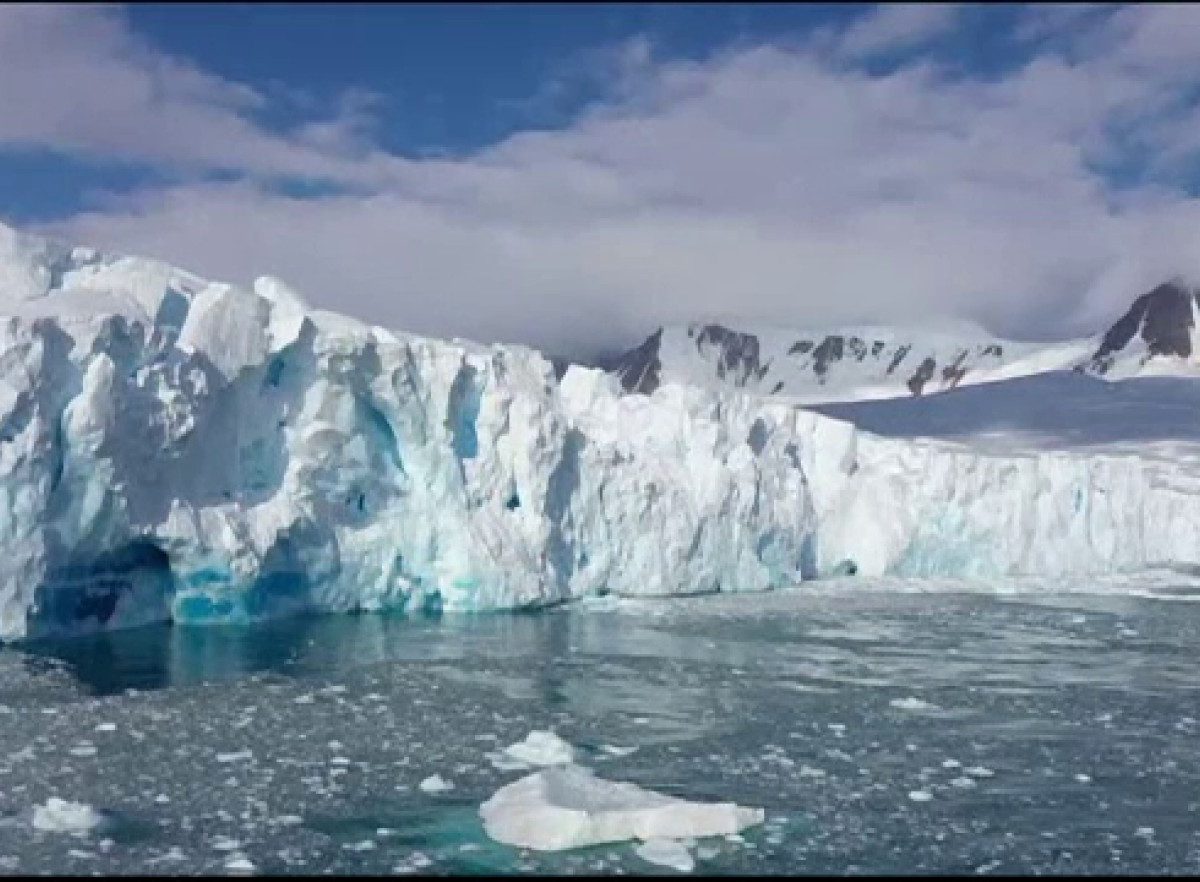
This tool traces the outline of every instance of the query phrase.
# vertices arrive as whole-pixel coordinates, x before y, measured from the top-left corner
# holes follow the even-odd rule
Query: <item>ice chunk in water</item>
[[[422,780],[418,786],[423,792],[432,793],[447,791],[453,788],[453,784],[436,773]]]
[[[523,741],[509,746],[503,751],[508,757],[529,766],[552,766],[572,763],[574,757],[574,751],[571,745],[551,731],[545,730],[532,730]]]
[[[638,846],[635,850],[637,855],[648,862],[672,868],[684,872],[690,872],[694,869],[695,861],[684,844],[673,839],[651,839]]]
[[[762,823],[765,816],[763,809],[740,807],[733,803],[707,803],[691,802],[650,791],[628,782],[616,782],[597,778],[587,769],[573,765],[547,768],[504,786],[479,808],[487,834],[496,841],[515,846],[548,851],[636,839],[673,839],[734,834],[746,827]]]
[[[35,806],[32,823],[35,829],[51,832],[61,832],[79,836],[86,835],[103,821],[103,816],[89,805],[65,800],[52,796],[44,806]]]

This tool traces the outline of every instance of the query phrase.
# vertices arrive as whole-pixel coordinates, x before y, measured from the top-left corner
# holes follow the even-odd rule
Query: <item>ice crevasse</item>
[[[67,247],[0,227],[0,639],[172,620],[189,622],[250,620],[307,610],[520,608],[599,594],[646,595],[765,590],[834,573],[963,576],[1105,573],[1155,564],[1200,563],[1200,498],[1195,483],[1144,458],[1061,451],[997,456],[939,442],[881,438],[780,401],[667,384],[648,396],[622,394],[614,377],[574,365],[558,380],[549,361],[528,348],[423,339],[310,308],[282,281],[262,276],[250,290],[208,281],[161,263]]]

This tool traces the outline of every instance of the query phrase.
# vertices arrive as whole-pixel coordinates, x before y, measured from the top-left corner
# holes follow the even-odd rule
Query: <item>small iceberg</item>
[[[637,839],[643,842],[731,835],[764,821],[764,809],[741,807],[733,803],[709,803],[691,802],[644,789],[632,783],[599,779],[588,769],[574,765],[547,767],[500,788],[479,810],[488,836],[503,844],[543,851],[553,851]],[[656,845],[650,852],[657,854],[661,846]]]
[[[35,806],[32,822],[34,828],[41,831],[66,833],[78,836],[85,836],[103,821],[103,816],[88,804],[69,801],[52,796],[44,806]]]

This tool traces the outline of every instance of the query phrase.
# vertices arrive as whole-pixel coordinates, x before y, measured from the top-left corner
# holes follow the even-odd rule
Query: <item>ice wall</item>
[[[307,307],[284,283],[263,277],[250,291],[216,284],[158,263],[59,247],[0,228],[0,632],[3,639],[172,619],[189,622],[249,620],[306,610],[515,608],[604,593],[635,595],[764,590],[830,572],[976,574],[1107,571],[1166,561],[1195,562],[1197,498],[1188,482],[1163,483],[1141,459],[1067,455],[988,457],[946,445],[882,439],[783,403],[667,385],[650,396],[621,396],[613,377],[573,366],[558,383],[549,362],[529,349],[437,341],[395,333]]]

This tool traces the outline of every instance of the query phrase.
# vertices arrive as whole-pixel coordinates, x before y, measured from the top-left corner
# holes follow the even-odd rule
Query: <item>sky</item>
[[[700,321],[812,328],[860,323],[917,325],[935,318],[977,321],[996,335],[1047,340],[1103,330],[1141,293],[1171,275],[1200,278],[1200,4],[1037,4],[1033,5],[515,4],[379,5],[0,5],[0,221],[67,241],[167,260],[206,277],[246,284],[262,273],[282,277],[312,304],[413,333],[523,344],[582,359],[634,345],[661,324]]]

